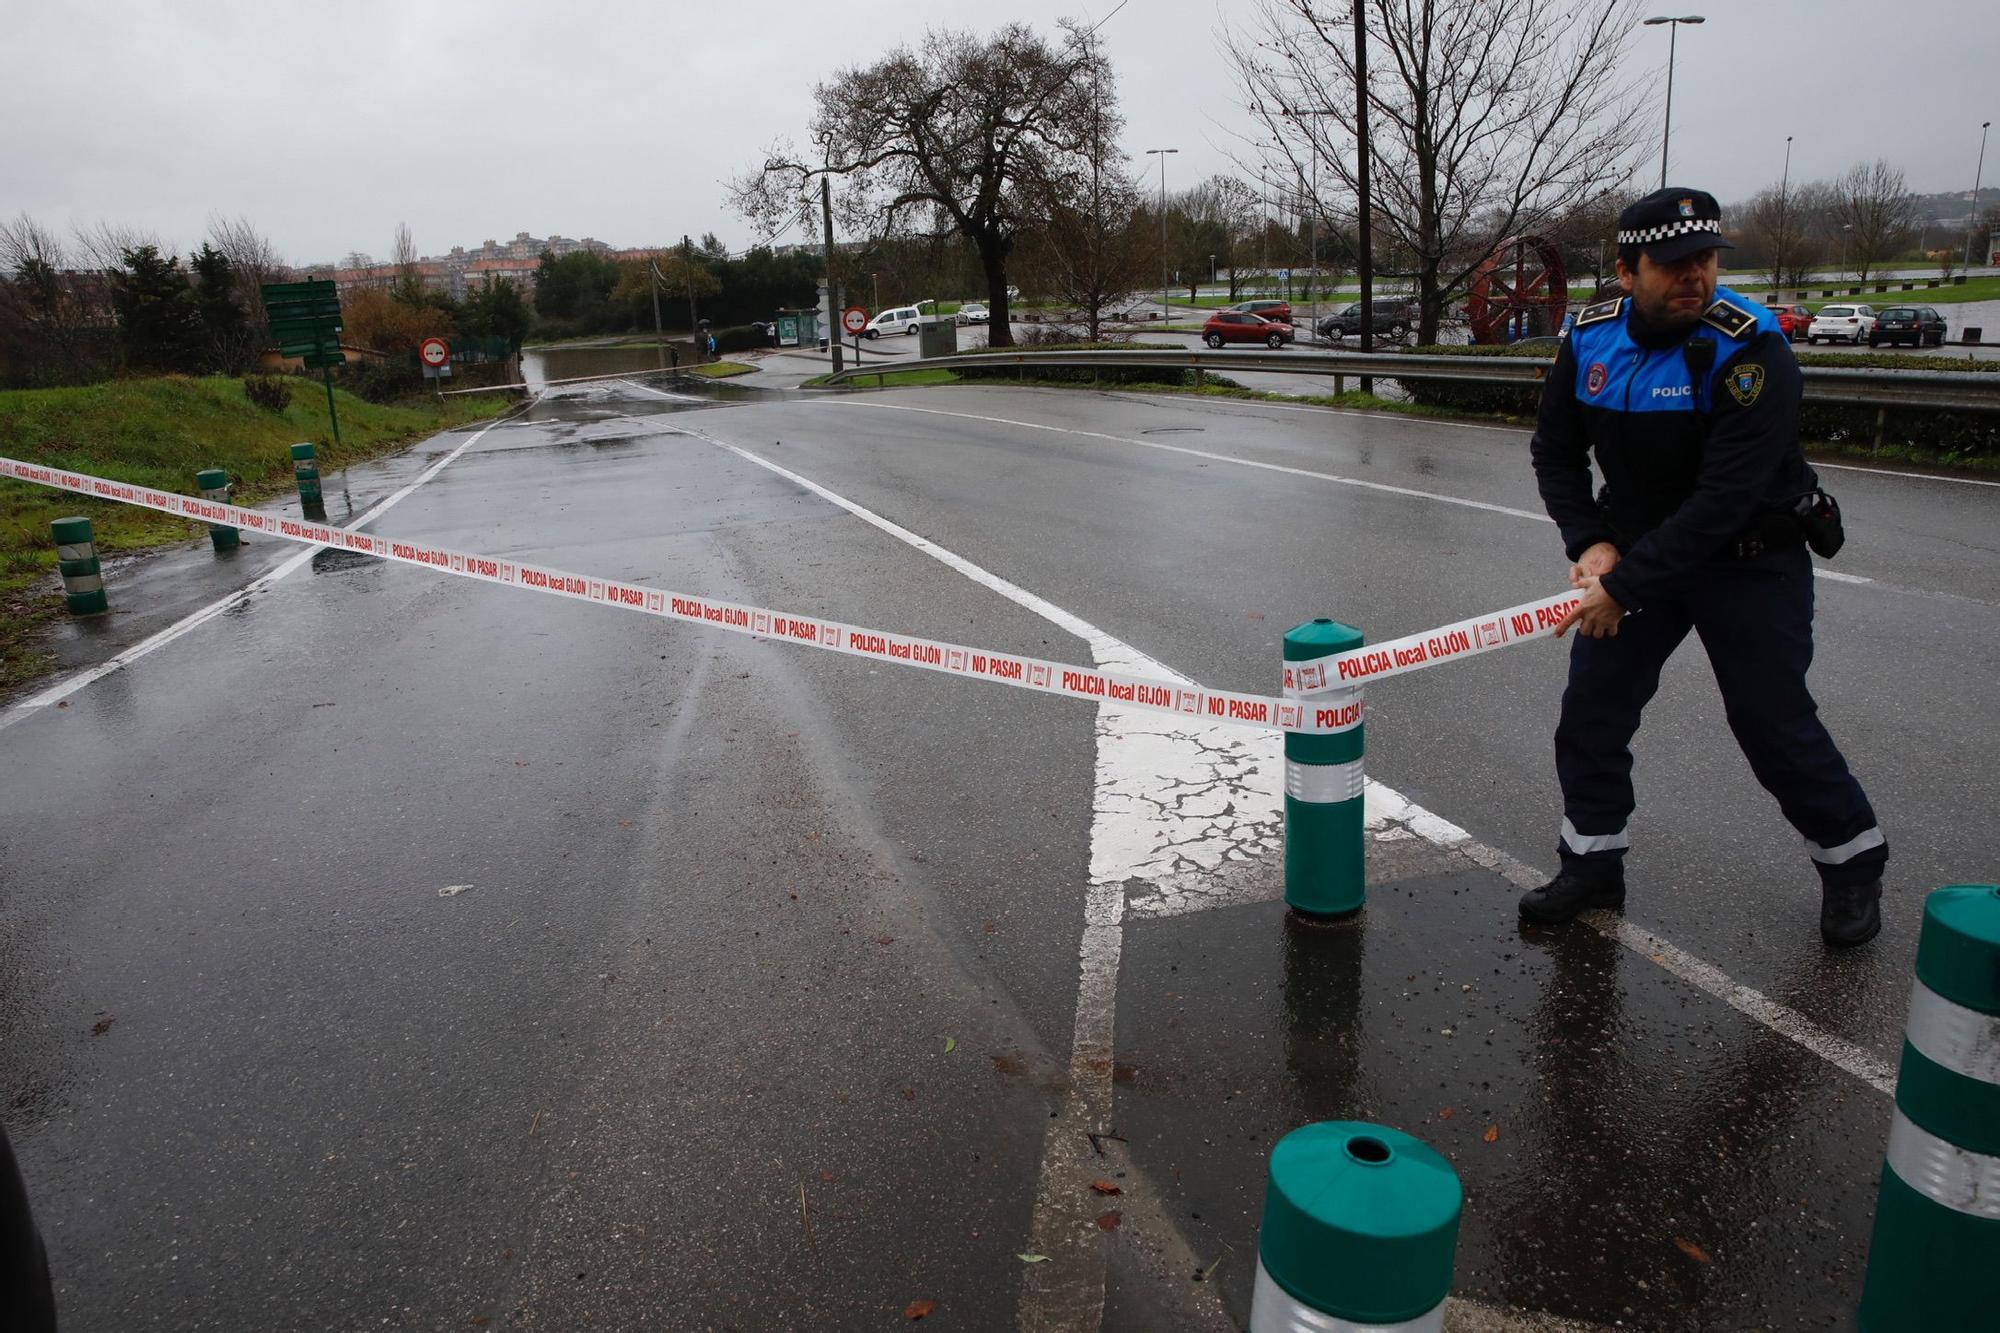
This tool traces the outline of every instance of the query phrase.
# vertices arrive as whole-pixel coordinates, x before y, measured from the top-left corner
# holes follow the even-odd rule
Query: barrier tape
[[[1367,681],[1477,655],[1526,640],[1552,636],[1556,627],[1582,601],[1581,594],[1572,591],[1377,644],[1319,658],[1285,663],[1283,684],[1287,693],[1305,697],[1349,689]]]
[[[387,561],[723,630],[1040,692],[1266,730],[1325,735],[1354,729],[1364,720],[1359,700],[1268,696],[1217,690],[857,626],[817,617],[727,602],[397,539],[0,457],[1,476],[306,544],[369,555]],[[1284,666],[1287,694],[1308,696],[1548,634],[1578,597],[1574,592],[1377,646]]]

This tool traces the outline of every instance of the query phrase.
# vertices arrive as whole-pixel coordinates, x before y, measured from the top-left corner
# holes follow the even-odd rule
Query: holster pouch
[[[1840,507],[1833,496],[1817,486],[1794,499],[1792,506],[1792,514],[1810,549],[1821,557],[1831,559],[1844,546],[1845,534]]]

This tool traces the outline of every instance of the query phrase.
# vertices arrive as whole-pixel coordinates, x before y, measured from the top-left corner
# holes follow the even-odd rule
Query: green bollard
[[[1294,911],[1309,916],[1336,917],[1358,912],[1365,902],[1363,728],[1359,726],[1333,734],[1285,733],[1285,901]],[[1283,638],[1284,661],[1304,661],[1363,646],[1366,637],[1358,629],[1327,619],[1317,619],[1289,630]],[[1323,708],[1359,707],[1362,693],[1358,689],[1314,696],[1309,706]]]
[[[77,516],[56,520],[51,523],[52,536],[57,548],[60,572],[64,586],[67,609],[74,615],[89,615],[109,611],[99,559],[95,550],[93,529],[89,518]]]
[[[227,503],[230,499],[230,490],[226,471],[219,469],[210,469],[198,473],[195,480],[203,498],[221,503]],[[209,531],[213,548],[217,553],[236,549],[240,541],[240,531],[232,526],[210,524]]]
[[[1294,1130],[1277,1143],[1270,1160],[1249,1326],[1250,1333],[1302,1333],[1365,1328],[1370,1333],[1439,1333],[1451,1284],[1464,1191],[1449,1161],[1421,1141],[1393,1129],[1360,1122],[1320,1122]]]
[[[1926,900],[1895,1100],[1859,1316],[1863,1333],[1895,1333],[1995,1327],[2000,1320],[2000,886],[1959,885],[1936,888]]]
[[[316,448],[311,442],[293,444],[290,450],[294,463],[295,475],[305,517],[315,521],[326,521],[326,515],[316,459]]]

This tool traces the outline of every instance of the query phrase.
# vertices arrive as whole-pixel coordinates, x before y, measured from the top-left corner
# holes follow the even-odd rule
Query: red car
[[[1221,348],[1227,343],[1262,343],[1275,350],[1295,340],[1291,324],[1277,322],[1252,314],[1225,309],[1211,315],[1204,324],[1202,334],[1204,342],[1211,348]]]
[[[1796,341],[1806,334],[1813,317],[1811,311],[1803,304],[1778,304],[1767,307],[1777,316],[1780,330],[1790,341]]]
[[[1293,311],[1287,300],[1253,299],[1239,302],[1227,308],[1237,312],[1253,314],[1274,322],[1288,325],[1293,322]]]

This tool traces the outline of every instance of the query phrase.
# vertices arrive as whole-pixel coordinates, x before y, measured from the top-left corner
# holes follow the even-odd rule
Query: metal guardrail
[[[986,367],[1043,368],[1128,368],[1193,369],[1224,374],[1237,371],[1534,385],[1548,378],[1553,359],[1398,353],[1323,353],[1292,351],[1219,352],[1116,349],[1059,352],[1022,349],[917,359],[844,370],[827,378],[829,385],[909,371]],[[1807,401],[1869,406],[2000,412],[2000,371],[1994,373],[1803,366]]]

